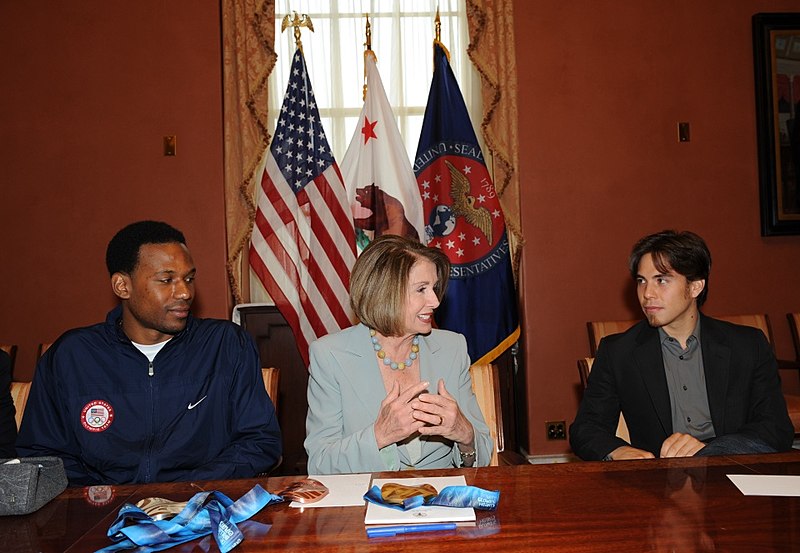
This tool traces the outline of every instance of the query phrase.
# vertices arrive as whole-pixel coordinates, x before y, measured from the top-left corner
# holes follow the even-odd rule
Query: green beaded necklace
[[[411,366],[416,358],[417,360],[419,349],[419,336],[417,335],[413,338],[411,350],[408,358],[403,362],[394,362],[387,356],[378,339],[376,331],[374,329],[370,329],[370,333],[372,344],[378,358],[382,361],[384,365],[388,366],[393,370],[403,370]]]

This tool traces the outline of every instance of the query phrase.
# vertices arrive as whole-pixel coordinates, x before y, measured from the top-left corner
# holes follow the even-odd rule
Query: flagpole
[[[472,364],[489,364],[518,341],[520,330],[516,305],[517,297],[508,249],[507,234],[501,208],[464,101],[449,62],[446,49],[441,42],[441,20],[437,12],[435,29],[433,75],[414,166],[423,201],[426,241],[429,246],[439,247],[448,254],[452,267],[446,295],[438,309],[436,319],[438,327],[465,334]]]
[[[368,85],[367,72],[367,57],[371,55],[377,64],[377,58],[371,47],[371,25],[369,19],[369,13],[365,13],[366,23],[366,38],[364,56],[364,79],[362,101],[366,101]]]
[[[451,59],[449,51],[446,47],[441,41],[441,25],[440,14],[438,6],[437,7],[435,18],[435,32],[434,45],[439,45],[444,52],[449,63]],[[435,65],[435,49],[434,51],[434,67]]]
[[[282,19],[281,32],[284,32],[287,28],[292,27],[293,29],[296,46],[303,53],[302,41],[301,43],[300,27],[307,27],[312,32],[314,32],[313,24],[310,17],[306,14],[299,15],[296,11],[293,11],[293,18],[288,14]]]

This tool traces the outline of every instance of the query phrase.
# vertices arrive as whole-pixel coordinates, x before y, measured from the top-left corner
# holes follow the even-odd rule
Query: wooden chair
[[[277,415],[278,403],[278,391],[280,372],[278,368],[274,367],[262,367],[262,377],[265,388],[275,408]],[[281,456],[277,463],[269,471],[263,472],[258,475],[260,477],[267,477],[282,463],[283,457]]]
[[[52,342],[48,343],[40,343],[38,346],[37,352],[37,356],[36,358],[37,360],[42,357],[42,356],[49,348],[52,344]]]
[[[600,340],[606,336],[612,334],[624,332],[640,320],[623,320],[621,321],[591,321],[587,323],[591,355],[595,356]],[[771,327],[767,314],[749,314],[743,315],[713,316],[714,318],[736,324],[753,327],[762,330],[767,339],[770,344],[774,343]]]
[[[490,466],[528,464],[528,460],[520,453],[505,449],[504,438],[499,369],[496,365],[488,364],[484,365],[471,365],[470,370],[473,391],[482,414],[489,429],[491,437],[495,445],[495,450],[490,460]]]
[[[594,361],[594,357],[584,357],[586,358],[579,359],[577,363],[581,381],[585,389],[588,383],[588,378]],[[629,431],[624,417],[621,412],[616,432],[616,436],[630,443]]]
[[[265,367],[261,369],[262,371],[262,376],[265,388],[277,412],[278,406],[278,390],[280,373],[278,368],[274,367]]]
[[[770,322],[768,315],[764,314],[753,314],[749,315],[734,315],[715,317],[735,324],[753,327],[759,329],[763,332],[771,346],[774,348],[774,339]],[[800,396],[788,393],[784,393],[788,413],[795,429],[795,434],[800,434]],[[791,374],[795,379],[800,369],[800,361],[794,361],[777,359],[778,370],[783,372],[782,379],[787,378],[787,374]]]
[[[587,322],[587,327],[589,336],[590,352],[590,356],[595,356],[600,340],[604,337],[613,334],[624,332],[638,322],[638,320],[622,320],[618,321],[593,321]]]
[[[796,361],[800,362],[800,313],[788,313],[787,316],[795,349]]]
[[[13,376],[16,356],[17,350],[17,346],[15,345],[4,344],[0,344],[0,350],[3,350],[9,356],[10,360],[10,372],[13,380]]]
[[[504,449],[502,421],[502,413],[499,394],[499,377],[496,365],[487,365],[471,365],[470,372],[472,383],[472,388],[485,421],[489,429],[495,448],[491,458],[490,466],[499,466],[499,454]]]
[[[16,413],[15,418],[18,431],[19,430],[30,391],[31,382],[16,382],[12,381],[10,388],[10,390]]]
[[[774,347],[774,340],[770,323],[768,316],[765,314],[747,314],[745,315],[714,316],[717,319],[745,326],[750,326],[761,330],[764,334],[770,344]]]

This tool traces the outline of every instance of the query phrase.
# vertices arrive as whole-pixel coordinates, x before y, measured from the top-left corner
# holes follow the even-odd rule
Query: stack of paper
[[[794,475],[760,475],[752,474],[740,475],[729,474],[728,477],[739,489],[744,495],[765,496],[779,496],[796,497],[800,496],[800,476]]]

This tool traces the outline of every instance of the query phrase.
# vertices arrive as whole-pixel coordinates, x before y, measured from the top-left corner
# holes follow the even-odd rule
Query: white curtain
[[[284,96],[292,57],[296,47],[292,27],[281,33],[282,21],[286,15],[293,17],[293,11],[310,16],[314,31],[301,27],[301,41],[323,127],[337,162],[341,161],[352,137],[363,102],[364,66],[364,53],[366,38],[366,13],[370,14],[371,44],[378,60],[378,67],[412,166],[415,156],[433,72],[433,42],[435,35],[434,19],[438,5],[441,24],[441,39],[451,54],[451,64],[470,112],[472,124],[481,145],[488,157],[479,127],[481,120],[481,97],[479,76],[467,55],[469,36],[465,3],[461,0],[275,0],[275,51],[278,57],[269,79],[268,130],[273,133]],[[252,302],[272,302],[257,276],[250,271],[249,296]]]
[[[278,58],[269,80],[269,128],[272,133],[283,98],[288,77],[288,67],[296,46],[292,30],[280,31],[282,18],[293,11],[311,16],[314,32],[302,27],[301,36],[303,50],[326,134],[337,160],[341,160],[352,136],[363,101],[365,24],[364,13],[369,13],[372,33],[372,48],[377,56],[379,70],[411,161],[415,154],[432,75],[432,44],[434,37],[434,17],[438,5],[441,21],[441,39],[451,52],[451,63],[470,111],[473,126],[477,128],[481,120],[481,101],[479,77],[467,57],[468,29],[464,0],[275,0],[276,26],[275,49]]]

